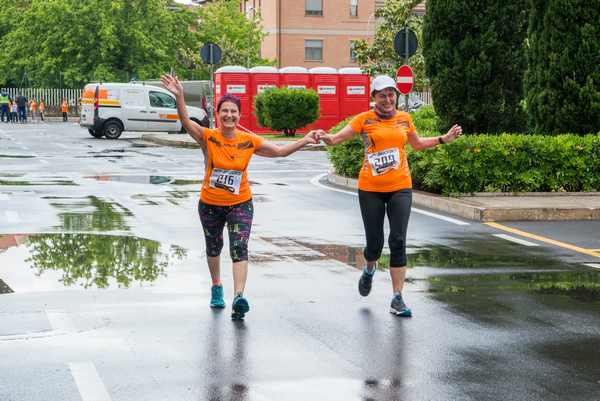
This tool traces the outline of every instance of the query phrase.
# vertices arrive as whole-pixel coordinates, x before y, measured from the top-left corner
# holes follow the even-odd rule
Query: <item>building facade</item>
[[[375,8],[383,5],[383,0],[242,0],[241,8],[248,16],[260,12],[263,22],[263,29],[267,35],[262,42],[261,57],[277,60],[277,67],[294,66],[302,66],[309,68],[320,66],[329,66],[337,68],[357,66],[352,47],[355,40],[372,38],[375,30]]]
[[[300,66],[308,68],[320,66],[329,66],[337,68],[358,66],[353,50],[353,42],[360,39],[372,39],[376,26],[375,10],[384,5],[385,0],[241,0],[241,9],[249,17],[258,13],[262,16],[264,32],[268,35],[264,38],[261,50],[261,57],[277,60],[277,67]],[[422,3],[412,11],[417,14],[424,14],[426,4]]]

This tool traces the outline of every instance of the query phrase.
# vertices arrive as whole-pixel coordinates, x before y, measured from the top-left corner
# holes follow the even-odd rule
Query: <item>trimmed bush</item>
[[[414,188],[443,195],[478,192],[577,192],[600,191],[600,134],[581,136],[570,134],[554,136],[511,134],[504,133],[500,135],[474,135],[462,137],[450,144],[423,151],[413,151],[410,145],[406,146]],[[363,147],[361,141],[356,138],[335,147],[328,148],[329,156],[337,174],[354,178],[358,176],[363,160]],[[432,131],[421,131],[417,124],[417,130],[421,136],[440,135]],[[337,132],[347,124],[348,119],[333,128],[331,132]],[[414,121],[421,124],[428,119],[415,116]],[[430,112],[424,109],[423,114]]]
[[[277,131],[283,131],[286,135],[293,136],[297,129],[307,126],[317,120],[319,115],[319,95],[313,90],[294,89],[282,88],[269,89],[255,96],[254,101],[254,108],[258,123],[262,126]]]

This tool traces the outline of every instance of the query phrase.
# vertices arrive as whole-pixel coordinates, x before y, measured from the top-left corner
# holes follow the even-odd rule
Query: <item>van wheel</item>
[[[97,132],[91,129],[88,129],[89,134],[95,138],[102,138],[104,134],[101,132]]]
[[[121,135],[123,130],[120,124],[116,121],[109,121],[104,124],[103,131],[104,136],[109,139],[118,139]]]

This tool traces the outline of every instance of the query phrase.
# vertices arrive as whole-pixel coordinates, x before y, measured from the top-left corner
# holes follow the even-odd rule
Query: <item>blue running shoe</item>
[[[363,270],[362,274],[359,280],[358,286],[359,292],[361,296],[365,297],[369,294],[371,290],[373,277],[375,273],[374,269],[373,272],[369,272],[367,268],[367,266],[365,266]]]
[[[232,308],[233,309],[231,318],[234,320],[243,320],[246,313],[250,310],[248,302],[242,295],[243,294],[239,294],[235,296],[233,301]]]
[[[225,304],[223,294],[223,287],[220,285],[213,285],[211,288],[211,298],[210,307],[213,308],[221,308],[219,309],[225,308]]]
[[[393,298],[391,303],[390,312],[396,316],[405,317],[412,317],[412,313],[410,308],[408,308],[404,302],[401,294],[397,293]]]

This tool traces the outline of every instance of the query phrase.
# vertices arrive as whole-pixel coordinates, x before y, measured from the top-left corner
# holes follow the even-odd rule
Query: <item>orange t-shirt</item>
[[[30,105],[30,107],[31,111],[35,112],[37,108],[37,103],[34,101],[32,101]]]
[[[61,105],[61,110],[63,113],[68,112],[68,106],[67,102],[63,102]]]
[[[363,164],[358,178],[358,188],[363,191],[380,192],[391,192],[403,189],[412,188],[412,182],[406,154],[404,147],[407,142],[407,134],[416,130],[411,118],[408,113],[398,111],[395,116],[388,120],[382,120],[371,110],[359,114],[352,119],[349,124],[354,131],[359,134],[363,143],[365,152]]]
[[[205,174],[200,196],[202,203],[220,206],[229,206],[242,203],[252,198],[247,176],[247,168],[251,158],[255,151],[263,143],[264,139],[256,135],[244,132],[236,129],[234,139],[226,139],[219,129],[212,129],[204,128],[205,148]]]
[[[45,110],[45,106],[44,102],[40,102],[39,105],[39,111],[43,113]]]

